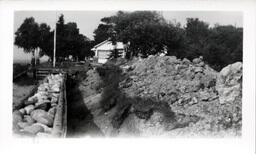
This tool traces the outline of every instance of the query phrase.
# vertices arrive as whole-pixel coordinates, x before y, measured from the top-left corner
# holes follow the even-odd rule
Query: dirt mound
[[[227,98],[222,94],[227,93],[227,89],[222,89],[219,97],[220,90],[216,91],[216,81],[219,80],[221,73],[217,72],[205,64],[202,57],[197,58],[192,61],[186,59],[180,60],[173,56],[149,56],[148,58],[139,60],[131,64],[121,66],[128,77],[127,79],[119,83],[119,87],[128,97],[139,97],[147,100],[148,98],[156,100],[155,102],[162,103],[168,103],[175,115],[172,122],[166,123],[160,123],[163,125],[159,127],[159,122],[157,122],[157,127],[167,128],[169,129],[157,129],[160,130],[165,130],[160,133],[170,135],[169,131],[174,132],[178,130],[179,134],[195,133],[201,135],[206,133],[212,135],[218,134],[222,136],[226,134],[220,133],[224,130],[226,132],[231,130],[235,135],[240,134],[241,129],[241,98],[239,101],[240,105],[236,105],[232,104],[222,105],[220,101]],[[154,116],[157,111],[153,111],[150,118],[141,125],[141,121],[137,124],[130,124],[137,120],[131,120],[131,116],[128,117],[121,128],[126,131],[125,127],[129,127],[128,124],[137,126],[134,132],[140,132],[140,134],[144,136],[149,127],[146,125],[155,125],[155,119],[162,121],[166,118],[157,118]],[[225,78],[234,82],[241,79],[241,66],[236,73],[230,73],[226,74]],[[235,90],[233,87],[233,94],[241,93],[241,81]],[[235,99],[237,95],[229,95],[229,100]],[[149,124],[153,120],[153,123]],[[153,132],[148,134],[154,134]]]
[[[145,97],[152,97],[157,99],[157,100],[170,102],[168,103],[173,104],[181,104],[183,105],[190,104],[190,105],[198,103],[198,101],[206,101],[213,100],[217,98],[217,94],[215,90],[215,85],[218,73],[212,69],[207,65],[199,58],[196,59],[192,62],[186,59],[179,60],[175,57],[169,56],[160,57],[162,56],[150,56],[149,58],[141,60],[136,62],[129,67],[134,70],[129,71],[129,78],[124,81],[120,83],[120,87],[124,89],[125,93],[136,96]]]
[[[99,68],[87,72],[87,77],[79,87],[83,94],[85,104],[94,116],[94,121],[106,136],[116,134],[113,136],[171,136],[184,135],[188,136],[201,135],[208,136],[212,135],[225,136],[228,134],[237,135],[241,135],[241,99],[236,99],[239,103],[234,104],[230,103],[221,104],[219,100],[226,98],[218,88],[225,86],[226,80],[220,87],[220,74],[205,64],[202,57],[197,58],[192,61],[185,59],[181,60],[173,56],[150,56],[142,60],[137,58],[130,61],[114,62],[110,64],[106,64]],[[240,84],[239,71],[235,73],[228,73],[224,78],[233,82],[232,78]],[[231,89],[241,91],[241,86],[237,89]],[[215,85],[218,79],[218,86]],[[231,98],[236,95],[230,95]]]

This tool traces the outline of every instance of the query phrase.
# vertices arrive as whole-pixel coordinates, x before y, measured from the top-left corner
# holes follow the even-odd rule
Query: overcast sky
[[[65,15],[64,16],[65,22],[76,22],[80,32],[91,39],[93,39],[93,32],[97,27],[100,22],[101,18],[113,15],[117,12],[115,11],[62,11],[64,12],[58,11],[59,12],[51,11],[16,11],[14,18],[14,33],[22,23],[26,17],[34,17],[37,23],[47,23],[52,28],[54,28],[54,24],[56,20],[56,15],[57,17],[61,14]],[[208,23],[212,26],[217,23],[221,25],[230,25],[228,24],[239,26],[237,27],[242,27],[243,21],[243,17],[241,12],[227,12],[199,11],[201,12],[193,11],[163,11],[162,14],[165,19],[174,22],[180,22],[183,27],[186,23],[186,18],[192,17],[193,18],[198,18]],[[18,49],[15,45],[14,50],[14,61],[20,60],[24,61],[30,59],[31,55],[23,53],[21,49]]]

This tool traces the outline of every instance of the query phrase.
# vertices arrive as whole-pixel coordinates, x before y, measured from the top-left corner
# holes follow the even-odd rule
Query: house
[[[112,51],[116,48],[119,52],[120,53],[122,58],[126,57],[125,56],[125,50],[126,46],[125,44],[121,42],[117,42],[116,45],[113,45],[111,41],[109,39],[107,40],[106,40],[94,46],[91,50],[94,51],[95,55],[94,58],[96,58],[98,63],[106,63]]]

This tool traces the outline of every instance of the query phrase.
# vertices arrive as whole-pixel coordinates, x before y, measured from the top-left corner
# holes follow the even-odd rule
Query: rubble
[[[176,124],[166,124],[171,126],[169,126],[158,124],[158,129],[161,130],[166,127],[170,127],[174,129],[181,127],[191,128],[192,130],[200,126],[200,132],[210,132],[212,133],[221,132],[220,130],[230,129],[236,132],[241,130],[241,105],[242,83],[242,63],[239,62],[226,67],[220,72],[214,70],[206,64],[204,62],[202,56],[191,61],[185,58],[181,60],[173,56],[149,56],[148,58],[142,59],[139,61],[134,61],[131,65],[119,66],[124,69],[124,72],[128,78],[119,83],[119,87],[127,96],[134,97],[139,97],[143,99],[153,99],[159,102],[167,102],[176,116],[175,117]],[[134,117],[132,119],[127,118],[121,128],[126,131],[123,127],[130,127],[126,124],[131,123],[138,126],[134,132],[138,131],[143,134],[141,131],[152,124],[149,122],[154,119],[155,111],[151,111],[151,117],[147,116],[147,123],[142,126],[141,122]],[[205,120],[201,119],[207,119],[206,121],[212,123],[209,127],[203,124]],[[132,122],[127,122],[127,119],[138,121],[138,125]],[[231,103],[231,106],[223,106],[222,103]],[[240,104],[232,105],[235,100],[241,103]],[[143,119],[140,115],[135,113],[138,119]],[[182,119],[178,121],[180,114],[185,115],[180,117]],[[195,122],[192,117],[197,117]],[[159,118],[161,121],[166,118]],[[191,122],[196,124],[190,125]],[[166,133],[165,129],[162,133]],[[208,108],[212,110],[205,110]]]
[[[216,96],[214,89],[218,73],[212,69],[202,61],[202,57],[194,59],[192,63],[187,59],[180,60],[173,56],[150,56],[150,57],[134,63],[131,65],[134,69],[129,71],[130,78],[120,83],[120,87],[124,89],[124,92],[129,95],[133,95],[143,97],[152,97],[170,102],[170,104],[181,102],[185,102],[189,103],[191,101],[184,101],[180,100],[183,96],[190,97],[185,100],[195,99],[202,100],[208,100],[214,99]],[[195,98],[189,96],[193,95]],[[196,104],[195,102],[190,104]],[[214,98],[211,98],[213,95]],[[125,67],[128,68],[128,66]]]
[[[63,81],[63,75],[61,74],[57,74],[55,75],[51,75],[47,76],[45,80],[38,86],[36,93],[27,99],[24,103],[25,106],[13,112],[13,128],[15,133],[20,134],[24,134],[30,136],[37,136],[38,133],[42,133],[42,134],[46,133],[50,136],[52,132],[52,129],[55,115],[56,111],[56,106],[58,102],[61,85]]]

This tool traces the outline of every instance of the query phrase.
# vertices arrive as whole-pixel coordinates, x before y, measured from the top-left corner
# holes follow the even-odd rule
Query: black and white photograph
[[[212,154],[255,154],[255,115],[256,36],[256,1],[250,0],[173,0],[68,0],[45,0],[41,1],[33,0],[0,0],[0,49],[1,53],[0,64],[1,73],[0,78],[0,153],[17,153],[36,154],[54,153],[61,154],[80,153],[129,154],[133,153]]]
[[[210,137],[241,136],[242,121],[243,33],[243,12],[230,12],[202,11],[198,12],[186,11],[123,11],[105,11],[15,11],[14,32],[13,93],[13,132],[17,135],[23,137],[81,137],[85,136],[106,137],[147,137],[154,136],[169,137],[180,136],[191,137],[195,136]]]

